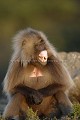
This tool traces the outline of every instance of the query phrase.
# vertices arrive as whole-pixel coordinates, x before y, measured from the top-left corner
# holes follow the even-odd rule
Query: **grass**
[[[73,112],[69,115],[64,118],[61,119],[64,120],[80,120],[80,103],[74,103],[73,108]],[[34,111],[30,108],[29,108],[27,113],[26,118],[25,120],[40,120],[38,116],[37,117],[37,112],[32,112]],[[5,120],[1,117],[3,116],[0,116],[0,120]],[[58,120],[54,117],[54,118],[50,120],[56,120]],[[45,118],[42,120],[49,120],[47,117],[47,119]]]

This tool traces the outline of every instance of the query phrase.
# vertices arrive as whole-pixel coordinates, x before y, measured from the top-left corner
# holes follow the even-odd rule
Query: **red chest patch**
[[[43,76],[42,72],[37,68],[35,67],[33,71],[31,72],[30,77],[38,77]]]

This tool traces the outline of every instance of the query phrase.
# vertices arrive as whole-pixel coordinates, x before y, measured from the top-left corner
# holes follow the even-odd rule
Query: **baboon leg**
[[[55,113],[54,112],[50,113],[50,117],[53,118],[55,115],[58,119],[59,118],[63,116],[66,116],[70,113],[72,112],[72,104],[68,97],[64,92],[61,91],[57,93],[56,92],[55,97],[57,101],[56,107],[57,109]]]
[[[22,105],[25,98],[24,96],[19,93],[18,93],[13,96],[12,97],[8,103],[3,114],[3,118],[14,118],[18,119],[18,118],[20,115],[21,108],[23,111]],[[26,107],[27,110],[27,103],[25,107]]]

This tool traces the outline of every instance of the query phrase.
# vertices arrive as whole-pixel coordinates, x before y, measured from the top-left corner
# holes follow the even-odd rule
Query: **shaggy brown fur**
[[[59,117],[59,115],[66,115],[70,112],[71,108],[71,103],[68,97],[67,93],[68,91],[72,86],[74,84],[68,72],[64,66],[59,58],[55,49],[48,41],[46,37],[42,32],[32,29],[28,28],[20,32],[15,36],[13,40],[14,44],[13,47],[14,51],[9,65],[8,71],[4,80],[4,90],[6,93],[9,99],[9,101],[5,109],[3,116],[4,118],[11,117],[20,116],[20,114],[21,112],[26,113],[28,107],[32,107],[34,111],[38,111],[38,115],[41,116],[42,114],[46,116],[52,117],[55,115]],[[38,57],[39,53],[43,50],[46,50],[48,54],[47,64],[45,65],[44,65],[38,61]],[[34,68],[39,72],[40,76],[39,75],[35,77],[31,77],[32,71],[34,71]],[[55,107],[56,105],[56,109]]]

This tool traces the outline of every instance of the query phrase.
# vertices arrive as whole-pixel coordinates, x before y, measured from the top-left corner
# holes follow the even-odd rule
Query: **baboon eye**
[[[45,44],[43,39],[39,39],[38,43],[35,45],[35,49],[39,51],[41,51],[45,49]]]
[[[42,40],[41,38],[40,43],[44,42],[43,38]]]
[[[35,46],[36,49],[40,51],[44,50],[45,49],[44,44],[39,44]]]

